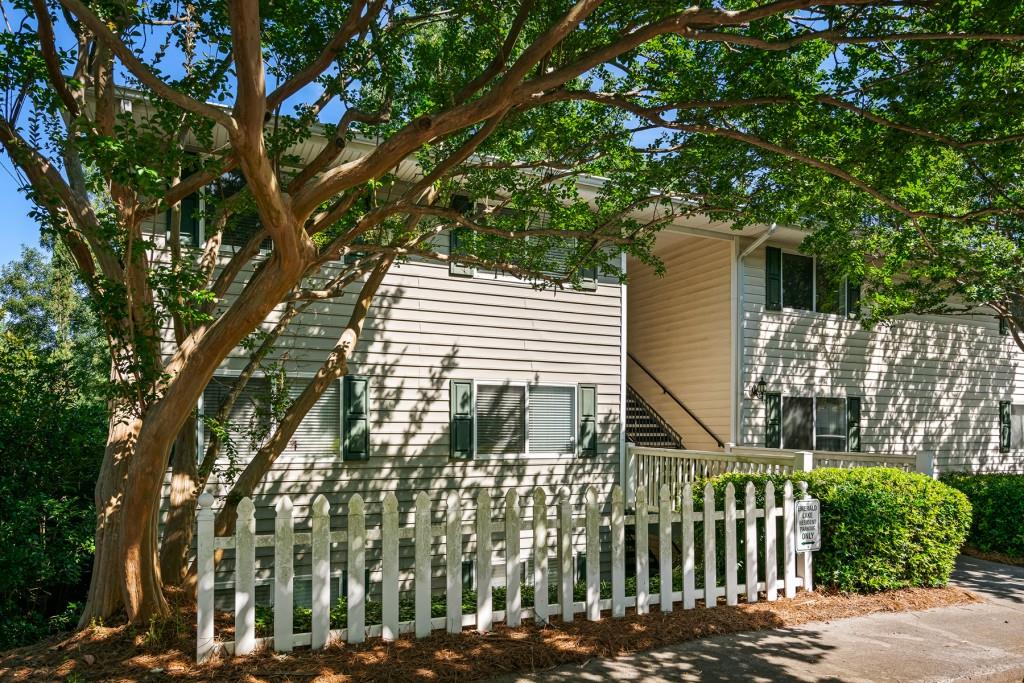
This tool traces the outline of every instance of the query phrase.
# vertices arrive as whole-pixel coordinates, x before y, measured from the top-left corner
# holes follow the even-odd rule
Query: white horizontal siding
[[[903,318],[868,332],[857,321],[805,311],[765,312],[764,248],[745,258],[743,275],[742,352],[741,389],[764,377],[770,389],[787,395],[861,396],[863,450],[877,452],[933,452],[941,469],[1024,471],[1024,452],[1003,454],[998,452],[998,403],[1002,400],[1024,401],[1024,358],[1009,337],[998,335],[998,321],[991,315],[950,317],[920,316]],[[741,442],[759,446],[764,444],[764,404],[744,396],[741,403]]]

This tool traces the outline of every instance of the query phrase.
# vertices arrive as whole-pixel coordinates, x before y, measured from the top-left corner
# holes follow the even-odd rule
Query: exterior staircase
[[[684,449],[685,447],[680,436],[639,394],[632,386],[627,386],[626,406],[627,410],[626,421],[626,428],[627,440],[637,446],[651,448]]]

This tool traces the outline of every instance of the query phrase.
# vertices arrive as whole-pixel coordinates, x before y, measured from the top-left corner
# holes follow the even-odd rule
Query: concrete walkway
[[[617,658],[560,667],[539,674],[499,679],[505,683],[542,683],[626,681],[637,682],[699,681],[989,681],[1021,683],[1024,679],[1024,569],[963,557],[959,558],[953,582],[980,595],[985,603],[894,614],[877,614],[826,623],[809,623],[798,627],[721,636]]]

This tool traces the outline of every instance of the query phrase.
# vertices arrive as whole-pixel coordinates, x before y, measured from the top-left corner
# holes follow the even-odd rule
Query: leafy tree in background
[[[124,610],[133,621],[167,612],[162,585],[183,579],[195,498],[208,475],[195,451],[194,406],[219,364],[241,343],[252,355],[238,386],[272,353],[276,337],[311,304],[355,293],[355,310],[318,372],[278,419],[271,436],[236,480],[216,523],[221,534],[233,524],[233,504],[261,481],[311,405],[346,369],[378,287],[393,263],[412,257],[501,270],[550,286],[578,286],[584,269],[614,273],[622,250],[648,262],[656,230],[679,215],[705,215],[739,225],[775,221],[853,235],[864,226],[900,233],[1015,221],[1012,162],[1004,175],[1000,159],[1017,155],[1021,128],[1018,87],[1024,24],[1020,9],[997,0],[731,0],[691,6],[642,0],[526,0],[505,3],[447,0],[258,3],[253,0],[135,3],[19,0],[2,3],[11,28],[0,35],[0,143],[24,179],[44,231],[63,242],[88,290],[111,350],[112,410],[97,490],[96,557],[86,619]],[[181,229],[197,190],[203,190],[208,231],[202,244],[181,245]],[[166,535],[159,540],[155,513],[172,446],[175,451]],[[259,226],[242,248],[223,252],[224,236],[253,217]],[[455,256],[435,249],[435,236],[456,229],[461,236]],[[584,175],[606,178],[591,202],[576,182]],[[425,175],[405,186],[394,181],[411,159]],[[252,334],[276,308],[279,323],[257,340]],[[357,136],[377,144],[361,155],[349,150]],[[570,256],[560,275],[549,254],[559,249]],[[170,210],[169,239],[163,241],[163,215]]]
[[[21,259],[5,266],[0,275],[0,418],[0,623],[0,649],[31,641],[54,629],[73,626],[84,604],[92,558],[95,516],[93,490],[103,453],[106,431],[106,344],[85,301],[83,291],[75,283],[75,271],[59,246],[52,261],[36,250],[25,250]]]

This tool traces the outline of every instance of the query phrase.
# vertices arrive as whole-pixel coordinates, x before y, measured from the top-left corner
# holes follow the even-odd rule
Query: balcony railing
[[[632,502],[636,487],[642,485],[649,491],[658,491],[663,484],[667,484],[673,496],[681,495],[684,484],[729,472],[777,474],[786,475],[796,471],[807,471],[824,467],[850,468],[859,467],[888,467],[925,473],[934,477],[934,464],[930,454],[910,455],[906,454],[788,451],[778,449],[738,447],[726,443],[724,452],[646,448],[629,445],[627,449],[625,480],[628,500]]]

